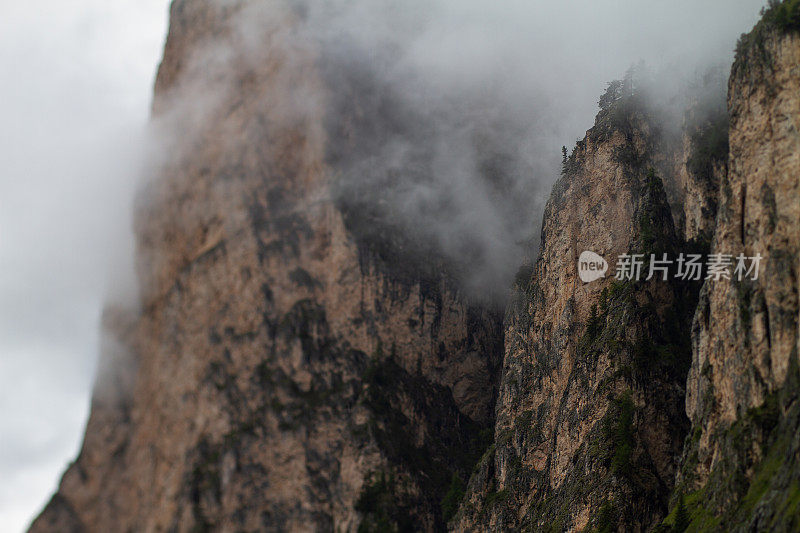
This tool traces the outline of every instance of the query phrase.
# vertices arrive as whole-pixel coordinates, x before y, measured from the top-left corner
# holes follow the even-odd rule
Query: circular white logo
[[[590,251],[585,251],[580,254],[578,261],[578,273],[581,280],[585,283],[589,283],[599,279],[604,278],[608,268],[608,264],[602,256]]]

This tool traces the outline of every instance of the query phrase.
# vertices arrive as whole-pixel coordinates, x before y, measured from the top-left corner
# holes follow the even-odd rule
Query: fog
[[[295,16],[288,25],[286,11],[273,3],[218,0],[218,6],[238,6],[223,41],[204,41],[194,53],[176,95],[173,117],[180,138],[197,117],[216,116],[214,109],[237,84],[227,65],[253,66],[265,61],[265,50],[280,47],[288,51],[316,49],[326,88],[324,100],[296,85],[292,95],[268,95],[288,117],[314,116],[301,107],[325,107],[332,197],[345,211],[349,229],[371,243],[386,237],[388,230],[405,237],[408,255],[390,258],[390,263],[425,263],[431,248],[443,256],[448,267],[470,296],[503,302],[513,275],[522,260],[535,254],[543,206],[559,173],[562,144],[570,149],[591,125],[606,83],[622,76],[631,65],[643,62],[652,75],[651,104],[673,130],[681,125],[683,92],[711,67],[729,67],[737,37],[756,21],[761,2],[754,0],[694,2],[573,1],[566,3],[520,1],[450,0],[394,2],[387,0],[296,0],[290,3]],[[723,102],[724,86],[719,91],[710,101]]]
[[[337,201],[386,202],[379,215],[435,244],[449,259],[464,266],[461,273],[467,290],[501,297],[527,248],[519,244],[536,237],[542,207],[560,167],[561,145],[571,148],[591,125],[605,85],[642,59],[652,71],[675,73],[660,78],[665,99],[710,65],[730,63],[737,36],[753,27],[762,0],[658,1],[575,0],[570,2],[461,0],[391,2],[378,0],[296,2],[301,27],[288,38],[321,44],[321,60],[330,91],[329,127],[335,133],[339,107],[351,106],[353,93],[366,114],[348,143],[337,145],[335,136],[331,155],[343,172],[333,191]],[[0,90],[3,121],[0,133],[0,420],[0,528],[19,532],[46,501],[68,461],[76,455],[87,412],[97,354],[98,320],[105,300],[132,300],[130,206],[141,176],[152,82],[164,34],[165,0],[49,2],[5,4],[0,22],[0,68],[5,74]],[[270,3],[251,2],[235,26],[256,52],[271,15]],[[197,62],[226,57],[225,43],[209,42]],[[197,93],[210,100],[186,107],[194,112],[214,101],[213,91],[230,89],[215,85]]]
[[[395,226],[443,252],[470,295],[502,301],[523,257],[535,255],[543,206],[559,173],[562,144],[570,149],[592,124],[598,100],[609,81],[621,77],[630,66],[643,61],[657,86],[650,89],[651,104],[673,128],[680,126],[683,110],[680,103],[687,87],[711,67],[730,64],[737,36],[752,26],[760,6],[756,1],[721,2],[589,1],[554,2],[462,0],[413,1],[409,2],[333,0],[301,3],[302,26],[296,38],[318,41],[331,97],[331,143],[337,175],[334,190],[337,200],[359,212],[372,212],[364,227],[376,220]],[[252,28],[253,13],[248,13],[248,29]],[[716,101],[725,99],[723,86]]]

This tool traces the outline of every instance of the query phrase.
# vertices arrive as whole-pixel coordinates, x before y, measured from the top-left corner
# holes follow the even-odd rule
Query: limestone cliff
[[[798,70],[800,3],[785,2],[772,4],[752,33],[742,37],[730,78],[727,109],[690,99],[679,137],[658,134],[643,114],[621,112],[624,98],[604,109],[569,161],[546,209],[541,254],[534,268],[520,271],[517,297],[506,319],[506,354],[497,413],[496,440],[471,479],[467,496],[453,525],[457,530],[526,528],[531,530],[794,531],[800,526],[797,503],[800,420],[798,401],[798,276],[800,201],[797,166],[800,155]],[[732,278],[705,282],[698,299],[697,287],[665,284],[580,284],[574,265],[581,250],[593,250],[607,256],[643,248],[642,205],[661,205],[661,215],[652,218],[660,229],[659,252],[678,244],[684,252],[729,254]],[[733,270],[738,255],[762,257],[760,278],[739,280]],[[686,385],[685,407],[692,424],[683,447],[678,443],[687,426],[675,408],[682,400],[689,351],[692,359]],[[645,167],[657,167],[667,194],[647,193]],[[642,361],[657,362],[642,375]],[[667,498],[671,511],[662,523]],[[630,301],[618,300],[622,287]]]
[[[720,104],[716,78],[705,79],[677,113],[660,110],[631,76],[609,85],[594,125],[567,158],[547,204],[535,262],[520,268],[504,318],[495,303],[474,298],[474,278],[418,222],[397,216],[396,173],[422,184],[436,168],[425,136],[444,116],[428,117],[399,98],[371,66],[306,33],[306,3],[199,0],[173,0],[169,36],[156,84],[152,127],[161,147],[137,203],[135,227],[141,305],[106,310],[101,360],[84,445],[31,531],[572,531],[797,530],[800,526],[800,261],[800,1],[770,6],[760,24],[741,40],[729,82],[727,107]],[[650,256],[709,252],[763,257],[758,281],[684,282],[656,270],[649,280]],[[515,213],[530,205],[508,177],[522,168],[501,142],[478,127],[469,129],[488,196]],[[584,284],[577,272],[581,252],[594,251],[610,262],[606,278]],[[641,280],[614,280],[619,255],[644,254]],[[388,169],[373,162],[398,145],[411,160]]]
[[[683,235],[686,240],[695,242],[705,249],[709,245],[714,233],[718,206],[719,186],[727,171],[729,151],[728,134],[729,123],[725,94],[726,81],[722,80],[722,73],[712,69],[701,80],[701,84],[688,106],[683,125],[682,136],[674,182],[678,184],[682,193],[678,205],[681,212],[678,217],[683,227]]]
[[[798,498],[800,413],[797,399],[800,383],[798,372],[798,259],[800,252],[800,78],[800,38],[797,33],[797,2],[787,2],[768,10],[760,24],[740,41],[729,85],[730,139],[729,171],[720,184],[720,205],[712,249],[719,253],[763,257],[758,280],[708,282],[703,289],[692,332],[693,360],[687,386],[687,410],[693,429],[686,447],[679,490],[692,520],[690,530],[709,528],[742,531],[795,531],[800,525]]]
[[[502,348],[501,315],[489,306],[469,302],[436,250],[410,248],[398,230],[374,219],[365,224],[332,193],[337,166],[352,147],[329,130],[358,122],[355,116],[329,110],[324,59],[312,40],[295,38],[301,13],[280,2],[263,3],[178,0],[172,3],[170,31],[156,86],[154,125],[167,148],[138,202],[136,221],[138,267],[142,301],[140,312],[109,311],[106,348],[82,452],[63,478],[58,492],[30,530],[35,531],[335,531],[377,525],[428,530],[443,529],[442,500],[453,479],[465,478],[487,444]],[[359,230],[365,225],[392,237],[380,249]]]
[[[641,282],[613,280],[616,258],[624,253],[674,254],[679,244],[663,184],[652,168],[664,158],[662,133],[639,95],[612,83],[596,123],[565,164],[564,174],[556,185],[546,209],[540,256],[534,268],[519,271],[515,299],[506,318],[506,345],[494,445],[484,457],[470,483],[468,494],[454,525],[457,530],[515,530],[558,531],[623,527],[627,530],[647,530],[664,517],[688,421],[683,415],[683,385],[690,358],[688,332],[697,287],[662,280],[660,274],[647,282],[647,262]],[[610,260],[608,278],[586,284],[577,277],[578,256],[587,249]]]

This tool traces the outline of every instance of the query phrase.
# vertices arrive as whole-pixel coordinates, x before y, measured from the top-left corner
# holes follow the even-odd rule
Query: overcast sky
[[[124,266],[130,241],[128,207],[135,176],[143,126],[147,118],[154,75],[165,35],[168,0],[43,0],[23,2],[4,0],[0,3],[0,198],[0,531],[21,531],[54,491],[63,468],[77,454],[88,410],[98,338],[97,327],[102,304],[109,289],[107,272]]]
[[[22,531],[51,495],[67,463],[76,456],[86,421],[98,343],[98,319],[108,293],[118,291],[123,272],[130,263],[130,201],[135,182],[155,71],[166,31],[167,0],[41,0],[34,2],[3,0],[0,4],[0,269],[0,531]],[[484,12],[479,1],[468,1],[463,20],[453,18],[451,47],[455,55],[463,55],[462,28],[478,20],[484,29],[473,34],[468,61],[496,63],[497,57],[481,57],[481,49],[514,49],[519,56],[518,41],[508,36],[529,34],[529,76],[549,80],[556,112],[564,115],[552,156],[560,159],[559,142],[571,146],[591,124],[605,82],[621,76],[626,67],[642,58],[652,65],[695,59],[700,55],[730,57],[737,35],[752,28],[763,0],[673,0],[575,0],[570,2],[509,0]],[[447,54],[433,54],[426,60],[433,69],[448,69]]]

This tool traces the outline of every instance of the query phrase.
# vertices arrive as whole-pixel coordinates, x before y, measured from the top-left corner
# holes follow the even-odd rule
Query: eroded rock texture
[[[136,220],[142,305],[140,312],[108,312],[108,339],[82,452],[64,476],[58,492],[32,527],[32,531],[315,531],[354,530],[361,524],[431,530],[444,528],[441,501],[454,478],[465,478],[487,445],[502,351],[501,313],[465,299],[444,261],[432,250],[415,249],[395,228],[351,211],[331,192],[336,166],[352,147],[328,130],[359,122],[338,109],[332,118],[321,57],[312,40],[298,38],[300,13],[281,2],[220,2],[177,0],[172,5],[170,32],[156,87],[154,128],[162,135],[164,149],[156,174],[141,195]],[[365,227],[389,236],[380,249],[360,230]]]
[[[683,385],[690,358],[688,334],[695,288],[661,280],[660,274],[647,282],[647,264],[641,282],[613,280],[616,258],[623,253],[674,253],[679,243],[663,184],[652,168],[664,155],[658,151],[663,138],[637,95],[624,93],[604,107],[586,138],[577,145],[546,207],[540,257],[534,268],[519,271],[515,300],[506,317],[506,347],[494,445],[480,463],[454,526],[459,530],[511,530],[560,531],[623,526],[628,530],[647,530],[664,517],[688,421],[683,415]],[[577,269],[578,256],[587,249],[610,259],[608,278],[588,284],[579,281]]]
[[[694,425],[684,459],[681,487],[693,520],[692,527],[747,531],[793,531],[800,527],[798,506],[800,465],[800,406],[798,402],[798,263],[800,240],[800,79],[800,40],[796,33],[779,27],[773,8],[751,34],[742,38],[732,73],[729,89],[730,131],[729,171],[720,186],[720,205],[713,248],[717,253],[763,257],[759,279],[710,282],[704,287],[693,328],[693,362],[687,385],[687,412]]]
[[[519,270],[504,321],[496,307],[464,296],[477,279],[417,221],[396,216],[400,188],[425,183],[437,165],[429,141],[434,130],[463,131],[461,118],[429,117],[403,99],[362,59],[305,33],[303,3],[174,0],[167,46],[156,85],[154,127],[161,149],[139,200],[136,219],[141,307],[107,309],[100,369],[83,449],[31,531],[330,531],[413,530],[502,531],[797,530],[800,525],[800,370],[798,364],[800,301],[800,36],[776,6],[740,45],[729,85],[728,110],[719,107],[712,78],[691,97],[679,116],[655,107],[629,77],[609,87],[594,126],[567,159],[546,208],[537,262]],[[762,255],[759,280],[694,283],[648,276],[650,261],[643,261],[641,281],[613,280],[618,255],[703,253]],[[488,134],[478,125],[458,142],[474,143],[490,200],[515,212],[530,204],[509,176],[526,172],[502,136]],[[577,275],[578,256],[585,250],[597,252],[611,263],[606,279],[584,284]],[[492,255],[466,241],[475,263],[485,265]],[[447,200],[426,207],[448,213]],[[500,127],[510,139],[525,130]],[[399,153],[393,166],[375,161]],[[391,63],[393,49],[374,53]]]

